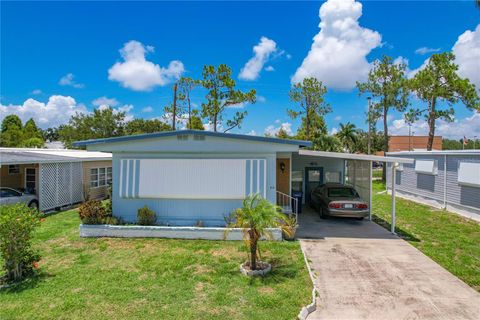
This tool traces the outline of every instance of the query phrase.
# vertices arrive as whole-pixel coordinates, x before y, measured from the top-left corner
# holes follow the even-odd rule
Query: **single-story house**
[[[393,179],[397,190],[397,195],[419,202],[446,209],[475,219],[480,221],[480,150],[446,150],[444,151],[430,151],[396,152],[387,153],[387,157],[406,158],[415,159],[414,163],[398,167],[395,176],[387,175],[387,185],[391,185]]]
[[[275,138],[192,130],[182,130],[75,142],[75,146],[86,146],[88,150],[111,152],[113,156],[112,160],[113,176],[112,186],[113,214],[129,222],[136,222],[137,209],[147,206],[155,211],[161,224],[181,226],[191,226],[201,222],[206,226],[225,226],[225,220],[235,208],[241,207],[243,198],[252,193],[259,193],[266,199],[283,207],[285,211],[296,213],[301,205],[296,203],[292,196],[294,191],[303,193],[302,203],[308,203],[310,191],[317,186],[325,182],[348,182],[356,187],[362,197],[371,203],[371,161],[399,161],[409,163],[410,159],[401,159],[362,155],[313,151],[304,149],[311,146],[311,142]]]
[[[39,207],[41,211],[48,211],[65,206],[81,202],[87,198],[94,199],[102,199],[108,195],[108,186],[111,182],[112,173],[111,154],[102,152],[92,152],[80,150],[12,148],[0,148],[0,187],[7,187],[30,193],[36,194],[39,201]]]

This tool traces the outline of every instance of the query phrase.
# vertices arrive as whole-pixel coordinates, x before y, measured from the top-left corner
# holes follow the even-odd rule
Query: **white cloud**
[[[452,50],[456,57],[455,62],[459,65],[458,74],[463,77],[468,78],[476,87],[480,92],[480,23],[473,32],[468,30],[458,37],[458,39],[454,45]]]
[[[95,106],[107,105],[113,107],[117,106],[120,103],[114,98],[107,98],[106,96],[102,96],[92,101],[92,104]]]
[[[461,119],[456,119],[452,122],[448,122],[444,120],[440,119],[436,121],[436,125],[435,134],[444,137],[452,139],[459,139],[465,136],[471,138],[474,136],[480,137],[480,113],[474,111],[471,116]],[[389,132],[393,135],[408,135],[408,125],[406,124],[404,119],[397,119],[392,121],[389,127]],[[417,135],[428,135],[429,128],[427,122],[423,119],[413,123],[411,130]]]
[[[134,119],[134,115],[129,112],[135,107],[133,105],[129,104],[127,104],[117,108],[114,108],[113,106],[106,104],[101,104],[103,105],[99,105],[98,108],[100,110],[104,110],[108,108],[112,108],[114,114],[116,114],[120,112],[124,112],[125,113],[125,117],[124,121],[127,122],[128,122]]]
[[[211,121],[207,121],[209,122],[203,124],[204,130],[207,131],[214,131],[213,123]],[[224,129],[222,123],[217,123],[217,131],[219,132],[223,132]]]
[[[288,122],[283,122],[285,123],[281,123],[280,126],[276,127],[273,125],[269,125],[269,126],[265,128],[264,132],[265,134],[270,136],[274,136],[279,132],[281,128],[289,135],[291,135],[293,134],[292,129],[292,124]]]
[[[395,64],[404,64],[406,65],[406,69],[405,71],[406,77],[410,79],[414,77],[418,72],[426,67],[429,61],[429,58],[424,61],[418,68],[412,70],[409,66],[409,60],[406,58],[402,56],[400,56],[393,60],[394,65]]]
[[[153,112],[153,108],[150,106],[146,106],[148,107],[145,107],[140,111],[144,113],[149,113]]]
[[[278,50],[276,42],[266,37],[261,37],[260,42],[253,47],[254,56],[249,60],[241,70],[239,78],[243,80],[256,80],[259,76],[262,69],[264,65],[270,58],[272,54]]]
[[[74,74],[70,73],[68,73],[59,80],[59,84],[63,86],[70,86],[76,88],[84,88],[85,86],[85,85],[81,83],[77,83],[74,78],[75,78]]]
[[[256,136],[257,134],[255,130],[252,130],[248,132],[247,135]]]
[[[235,104],[234,104],[227,106],[227,108],[234,109],[242,109],[246,107],[247,103],[243,102]]]
[[[74,98],[68,96],[54,95],[49,98],[48,103],[44,103],[31,98],[26,100],[22,105],[0,105],[0,118],[4,118],[7,114],[15,114],[19,116],[23,122],[24,122],[31,118],[35,120],[38,126],[45,129],[46,128],[56,126],[67,123],[71,116],[78,112],[79,113],[88,113],[85,105],[77,103]]]
[[[257,94],[256,101],[262,103],[266,102],[266,98],[264,96],[258,95]]]
[[[415,52],[416,54],[423,55],[430,53],[438,52],[442,49],[440,48],[436,48],[422,47],[415,50]]]
[[[32,91],[31,94],[35,95],[39,95],[43,93],[42,92],[40,89],[36,89]]]
[[[148,91],[152,89],[156,86],[163,86],[176,80],[180,77],[185,70],[182,62],[177,60],[171,61],[166,69],[145,59],[146,54],[154,51],[153,46],[145,46],[140,42],[132,40],[124,44],[124,47],[119,51],[124,61],[125,62],[116,62],[108,71],[110,80],[120,82],[123,87],[138,91]]]
[[[292,57],[292,55],[290,54],[286,54],[287,61],[288,59],[289,61]]]
[[[265,71],[270,72],[271,72],[275,71],[274,67],[270,65],[266,67],[265,66]]]
[[[337,116],[334,118],[335,121],[339,121],[343,118],[341,116]]]
[[[330,134],[330,135],[334,135],[338,133],[338,129],[334,127],[334,128],[331,129]]]
[[[300,82],[307,77],[315,77],[319,80],[323,81],[326,86],[333,89],[346,90],[354,88],[357,81],[365,81],[371,66],[365,57],[375,48],[381,46],[381,35],[377,32],[360,26],[358,21],[362,14],[362,4],[353,0],[329,0],[320,6],[319,15],[321,21],[319,25],[320,31],[313,39],[313,43],[308,54],[292,78],[292,83]]]

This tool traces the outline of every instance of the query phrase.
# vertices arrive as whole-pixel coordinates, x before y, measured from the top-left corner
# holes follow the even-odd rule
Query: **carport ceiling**
[[[316,151],[300,149],[299,151],[299,155],[312,156],[324,157],[331,158],[336,158],[350,160],[359,160],[381,162],[400,163],[404,163],[409,164],[414,163],[414,160],[409,158],[393,157],[388,157],[371,155],[361,154],[356,154],[336,152]]]

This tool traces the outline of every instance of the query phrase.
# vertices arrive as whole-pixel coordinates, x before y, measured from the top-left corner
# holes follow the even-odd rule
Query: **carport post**
[[[373,161],[369,161],[369,166],[370,164],[369,171],[370,178],[369,181],[369,185],[370,189],[369,196],[369,220],[372,221],[372,200],[373,188],[373,184],[372,180],[373,178],[372,173],[372,169]]]
[[[391,207],[391,231],[394,235],[395,233],[396,213],[395,201],[395,197],[396,171],[398,164],[399,163],[392,163],[392,189],[391,202],[392,200]]]

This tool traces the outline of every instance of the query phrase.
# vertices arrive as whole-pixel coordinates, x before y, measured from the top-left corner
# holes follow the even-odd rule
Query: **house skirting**
[[[80,237],[109,237],[132,238],[164,238],[187,239],[220,240],[243,240],[243,233],[241,228],[233,228],[226,234],[227,228],[199,227],[187,227],[165,226],[136,226],[128,225],[124,226],[120,225],[88,225],[80,224]],[[271,228],[267,230],[271,233],[271,238],[263,240],[282,241],[282,231],[278,228]]]

